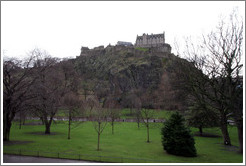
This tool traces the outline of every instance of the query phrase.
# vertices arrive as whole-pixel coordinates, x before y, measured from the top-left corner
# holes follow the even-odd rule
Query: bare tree
[[[149,132],[150,124],[150,118],[151,120],[154,116],[154,111],[150,109],[143,108],[141,111],[141,116],[143,120],[144,125],[145,124],[147,131],[147,140],[148,144],[150,141],[150,137],[149,134],[150,136]]]
[[[96,114],[94,117],[94,122],[93,120],[94,127],[98,135],[98,140],[97,149],[99,152],[100,148],[100,137],[107,124],[107,119],[106,115],[107,113],[106,111],[108,110],[104,109],[103,109],[99,107],[95,110]]]
[[[105,128],[107,124],[107,118],[108,114],[107,109],[103,109],[102,107],[102,103],[99,102],[96,96],[89,96],[88,98],[87,96],[86,107],[86,108],[90,110],[90,118],[93,122],[93,124],[94,128],[97,133],[98,137],[97,138],[97,149],[99,152],[100,148],[100,137]]]
[[[147,131],[147,143],[151,142],[150,141],[149,131],[150,127],[150,121],[154,116],[154,110],[150,109],[151,107],[151,103],[145,101],[149,101],[149,96],[147,95],[144,96],[141,96],[141,101],[142,105],[141,110],[141,117],[143,122],[146,127]]]
[[[142,106],[141,99],[138,97],[137,92],[136,90],[132,90],[128,95],[126,95],[122,102],[123,106],[129,108],[130,108],[130,114],[133,115],[136,120],[138,127],[138,128],[140,127],[140,123],[142,119],[141,116],[141,108]]]
[[[140,123],[142,119],[141,116],[142,118],[141,113],[141,109],[142,105],[141,100],[137,95],[133,98],[132,103],[133,101],[132,105],[133,103],[132,107],[134,110],[134,115],[137,123],[138,129],[140,127]]]
[[[10,131],[12,123],[12,121],[14,118],[17,112],[19,112],[25,109],[26,105],[25,104],[34,97],[29,93],[29,90],[34,83],[36,79],[33,75],[33,70],[32,65],[34,57],[30,55],[28,59],[23,61],[12,58],[13,59],[4,60],[3,65],[3,140],[8,141],[9,141]]]
[[[87,97],[87,98],[84,103],[85,110],[86,116],[89,121],[93,121],[94,116],[93,118],[94,113],[93,115],[93,110],[97,107],[99,107],[97,99],[95,99],[95,97],[91,95],[92,96]]]
[[[80,99],[78,95],[75,94],[77,93],[71,92],[69,93],[67,93],[63,98],[63,106],[68,109],[68,138],[69,140],[71,137],[70,138],[71,128],[72,119],[75,115],[79,115],[83,109],[82,110],[83,103]]]
[[[104,104],[104,108],[107,109],[108,109],[108,117],[109,117],[111,122],[110,123],[112,127],[112,134],[114,134],[114,129],[115,121],[120,118],[120,105],[116,97],[112,96],[108,96]]]
[[[137,124],[139,130],[141,119],[141,106],[140,108],[138,107],[134,109],[134,113]]]
[[[45,126],[45,134],[50,134],[50,127],[52,123],[54,117],[58,110],[58,109],[61,105],[61,98],[63,94],[64,96],[64,87],[63,83],[64,77],[63,73],[57,65],[58,61],[56,58],[51,58],[47,53],[43,52],[40,50],[36,50],[35,54],[37,54],[38,55],[36,61],[34,65],[34,69],[36,70],[36,75],[38,76],[37,80],[32,89],[32,93],[36,96],[34,101],[33,99],[31,104],[33,109],[40,118],[44,122]]]
[[[203,43],[197,47],[196,47],[191,43],[188,44],[187,51],[190,60],[194,65],[202,74],[197,75],[192,74],[188,77],[190,82],[191,88],[195,98],[198,98],[200,93],[206,96],[206,100],[202,100],[211,106],[220,113],[220,122],[221,129],[223,136],[225,145],[231,145],[231,141],[229,135],[227,127],[227,115],[232,113],[238,129],[238,135],[240,146],[240,152],[243,152],[243,116],[242,110],[238,109],[239,107],[236,106],[237,101],[241,99],[242,88],[237,88],[241,86],[242,78],[240,75],[243,66],[241,60],[242,53],[243,31],[243,21],[238,21],[238,17],[235,11],[230,15],[229,23],[226,23],[222,20],[221,20],[216,30],[207,35],[203,37]]]
[[[83,110],[84,101],[81,98],[79,94],[80,86],[80,82],[81,80],[79,76],[74,67],[73,61],[71,59],[67,59],[60,62],[59,65],[64,76],[63,85],[64,88],[62,96],[62,106],[68,109],[68,139],[70,139],[71,128],[72,118],[77,115],[81,115]]]

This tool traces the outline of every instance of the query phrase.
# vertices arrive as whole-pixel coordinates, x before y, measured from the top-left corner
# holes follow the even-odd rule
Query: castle
[[[137,36],[135,45],[134,45],[130,42],[118,41],[116,46],[119,50],[122,47],[132,48],[133,49],[139,47],[148,48],[152,51],[159,52],[164,52],[171,53],[171,47],[169,44],[165,43],[165,32],[164,32],[160,34],[153,34],[149,35],[144,33],[142,36]],[[95,51],[102,51],[102,50],[111,48],[113,46],[109,45],[105,48],[104,47],[104,46],[95,47],[94,49],[90,49],[87,47],[82,47],[81,50],[81,55],[87,55],[88,52]]]
[[[135,46],[136,47],[153,48],[162,52],[171,52],[171,46],[169,44],[165,43],[165,32],[161,33],[163,34],[153,34],[149,35],[144,33],[142,36],[139,36],[137,35]]]
[[[135,46],[140,47],[156,47],[161,45],[165,43],[165,32],[162,34],[153,34],[149,35],[144,33],[143,36],[139,36],[137,35]]]

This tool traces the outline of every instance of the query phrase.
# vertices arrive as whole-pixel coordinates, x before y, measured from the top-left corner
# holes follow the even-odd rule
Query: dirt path
[[[43,157],[36,157],[26,156],[10,155],[3,155],[3,163],[96,163],[96,162],[80,160],[76,160],[62,159],[47,158]]]

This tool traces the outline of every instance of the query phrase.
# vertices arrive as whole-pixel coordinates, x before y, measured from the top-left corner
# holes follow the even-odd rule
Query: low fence
[[[101,162],[110,162],[115,163],[113,162],[120,163],[166,163],[170,161],[168,161],[157,160],[151,159],[136,158],[128,157],[120,157],[108,156],[98,155],[80,154],[73,153],[55,152],[48,152],[40,151],[24,150],[20,149],[16,150],[10,149],[4,149],[4,154],[8,154],[24,156],[42,157],[57,158],[63,159],[82,160],[92,161]]]
[[[115,119],[115,122],[136,122],[137,120],[133,118],[123,118],[118,119]],[[92,119],[84,117],[73,117],[73,121],[80,121],[84,122],[88,121],[92,121]],[[53,120],[56,121],[68,121],[68,118],[66,117],[62,117],[56,116],[58,117],[54,117]],[[165,122],[165,119],[149,119],[149,122],[154,122],[152,123],[158,122],[156,123],[161,123]],[[36,117],[27,117],[24,119],[29,120],[40,120],[40,118]],[[16,122],[18,119],[19,121],[19,117],[15,117]],[[141,120],[140,118],[140,122],[143,122],[142,118]],[[111,121],[110,118],[106,121]]]

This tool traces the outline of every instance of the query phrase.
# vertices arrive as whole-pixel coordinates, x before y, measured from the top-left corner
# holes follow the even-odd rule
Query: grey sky
[[[36,47],[47,50],[52,56],[59,57],[74,57],[79,55],[81,46],[87,46],[91,48],[101,45],[107,46],[109,43],[113,45],[120,41],[127,41],[135,43],[136,36],[145,33],[163,33],[165,30],[166,42],[170,44],[174,48],[173,44],[176,39],[181,46],[185,36],[196,36],[207,33],[213,29],[217,25],[220,15],[228,16],[236,6],[241,16],[245,16],[245,1],[221,1],[215,2],[211,1],[193,2],[173,2],[157,1],[153,2],[149,1],[139,2],[140,1],[132,2],[127,1],[111,2],[91,2],[75,1],[71,2],[67,1],[55,1],[51,2],[45,1],[29,1],[23,2],[5,1],[1,3],[1,54],[8,56],[22,57],[29,51]]]

